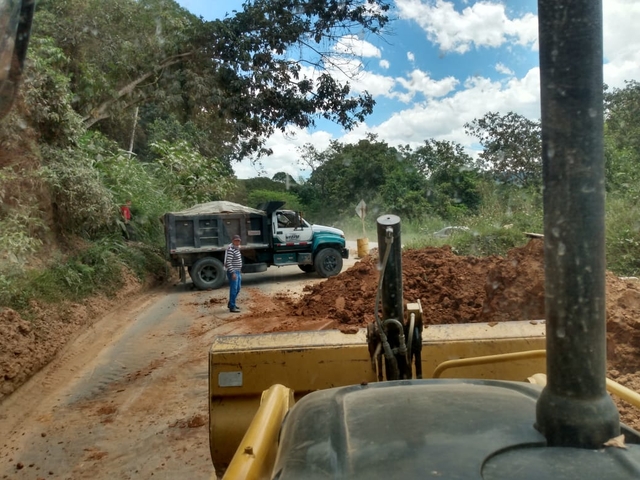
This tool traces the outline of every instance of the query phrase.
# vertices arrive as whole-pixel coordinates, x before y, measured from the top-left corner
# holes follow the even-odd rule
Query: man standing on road
[[[228,307],[231,312],[236,313],[241,311],[236,304],[236,300],[241,288],[241,280],[242,258],[239,247],[241,243],[241,237],[238,235],[233,235],[232,242],[227,249],[225,256],[225,268],[227,272],[227,276],[229,280],[230,288]]]

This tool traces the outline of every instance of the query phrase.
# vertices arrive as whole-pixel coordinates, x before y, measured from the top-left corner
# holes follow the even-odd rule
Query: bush
[[[640,276],[640,210],[628,196],[610,198],[607,202],[606,227],[606,242],[607,268],[618,275],[625,276]]]
[[[165,262],[161,251],[142,244],[126,244],[118,235],[101,239],[66,260],[55,258],[50,266],[42,270],[0,274],[0,305],[12,308],[27,315],[33,300],[57,303],[64,301],[79,301],[95,293],[114,294],[123,284],[122,270],[129,267],[142,281],[149,272],[161,277],[165,272]]]
[[[53,201],[56,220],[63,231],[80,235],[86,238],[94,238],[100,233],[114,231],[117,212],[112,192],[105,186],[99,172],[95,167],[95,161],[87,155],[86,151],[77,149],[73,150],[50,148],[45,150],[49,161],[44,170],[53,192]]]

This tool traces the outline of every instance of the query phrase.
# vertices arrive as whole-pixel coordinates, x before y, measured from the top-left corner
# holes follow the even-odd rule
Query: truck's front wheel
[[[197,261],[191,268],[190,273],[192,280],[196,287],[203,290],[220,288],[224,284],[225,272],[222,262],[216,258],[212,257],[205,257]]]
[[[324,248],[316,256],[314,263],[315,269],[318,275],[325,278],[338,275],[342,269],[343,261],[339,251],[333,248]]]

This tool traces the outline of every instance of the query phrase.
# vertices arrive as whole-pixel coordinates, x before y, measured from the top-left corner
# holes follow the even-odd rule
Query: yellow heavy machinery
[[[403,304],[401,276],[400,219],[389,214],[378,219],[380,282],[375,324],[353,336],[333,331],[219,337],[210,349],[210,432],[213,463],[229,479],[330,479],[422,478],[471,479],[640,479],[640,434],[622,424],[606,387],[638,406],[640,396],[606,380],[602,62],[602,3],[597,0],[538,0],[544,191],[546,321],[538,324],[515,322],[488,327],[480,325],[432,326],[422,335],[423,312],[419,303]]]

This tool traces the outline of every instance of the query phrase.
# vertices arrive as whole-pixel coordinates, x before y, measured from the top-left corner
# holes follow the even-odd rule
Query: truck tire
[[[314,272],[315,269],[313,265],[310,265],[306,264],[304,265],[298,265],[301,270],[306,273],[310,273]]]
[[[333,248],[323,248],[316,256],[314,262],[315,270],[319,276],[325,278],[337,275],[342,270],[343,262],[340,252]]]
[[[190,274],[194,285],[201,290],[214,289],[220,288],[224,284],[225,276],[225,271],[222,262],[216,258],[212,257],[206,257],[200,259],[192,266]]]

